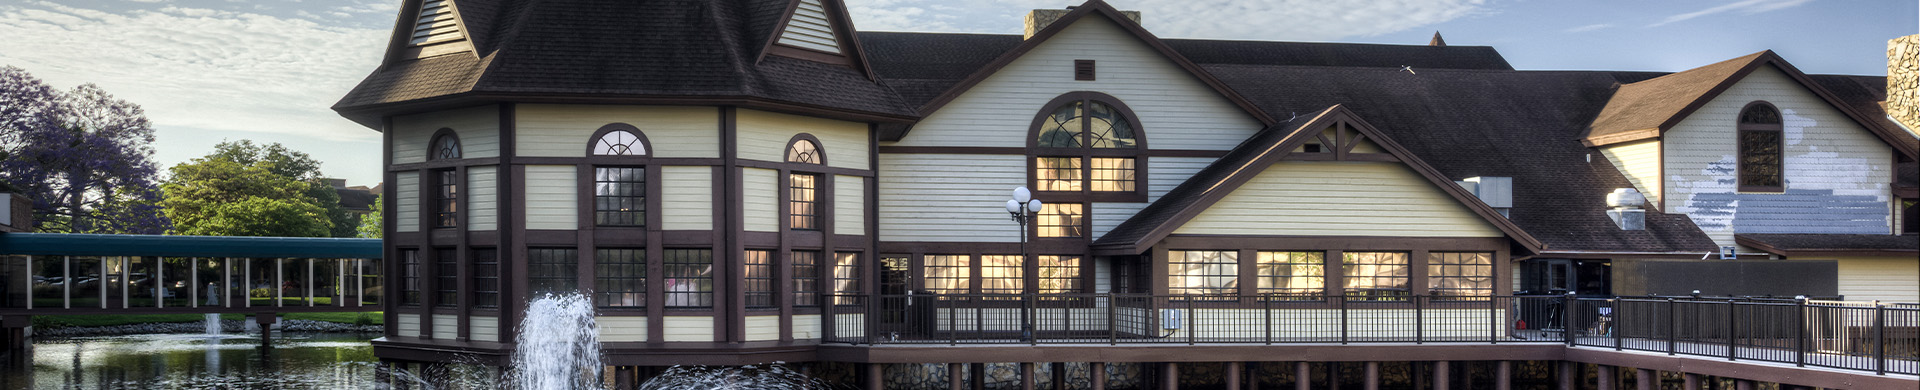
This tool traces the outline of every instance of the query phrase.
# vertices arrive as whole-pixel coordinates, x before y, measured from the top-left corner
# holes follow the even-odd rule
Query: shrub
[[[273,290],[269,288],[256,288],[249,291],[249,296],[255,298],[270,298],[274,296]]]

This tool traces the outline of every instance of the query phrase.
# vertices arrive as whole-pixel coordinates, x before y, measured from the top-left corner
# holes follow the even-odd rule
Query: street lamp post
[[[1033,267],[1027,267],[1032,261],[1027,248],[1028,235],[1027,228],[1030,221],[1041,210],[1042,202],[1037,199],[1033,199],[1031,191],[1024,186],[1013,189],[1012,198],[1006,202],[1006,209],[1010,214],[1012,220],[1016,222],[1019,227],[1019,239],[1021,251],[1022,283],[1026,280],[1025,270]],[[1021,311],[1022,323],[1021,327],[1023,340],[1032,341],[1034,336],[1033,320],[1031,311],[1023,307]],[[1021,289],[1025,297],[1023,306],[1034,304],[1033,290],[1035,286],[1026,286]]]

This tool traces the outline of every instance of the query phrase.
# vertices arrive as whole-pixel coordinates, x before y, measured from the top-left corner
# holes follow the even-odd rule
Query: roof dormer
[[[453,9],[451,0],[425,0],[420,3],[418,15],[410,39],[410,46],[421,46],[462,39],[464,35],[460,30]]]
[[[839,65],[849,66],[874,78],[866,63],[854,28],[844,4],[837,0],[788,0],[787,7],[767,38],[760,60],[764,61],[768,55]]]
[[[821,0],[800,0],[791,12],[775,44],[791,47],[817,51],[839,55],[843,54],[837,34],[828,12]]]
[[[388,62],[431,57],[453,53],[472,51],[473,46],[462,21],[460,12],[454,0],[410,0],[403,11],[394,35]]]

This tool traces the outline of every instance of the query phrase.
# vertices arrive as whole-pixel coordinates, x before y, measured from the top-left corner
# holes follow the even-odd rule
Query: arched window
[[[429,160],[458,159],[462,157],[460,142],[456,134],[450,129],[442,129],[435,134],[430,144],[430,151]]]
[[[1737,128],[1738,136],[1738,190],[1744,192],[1780,192],[1784,191],[1782,116],[1777,108],[1765,101],[1755,101],[1745,106],[1739,114]]]
[[[646,225],[646,212],[648,208],[647,159],[649,153],[647,140],[638,128],[624,123],[612,123],[604,126],[597,130],[589,142],[589,160],[594,162],[593,170],[594,218],[595,226],[630,227],[641,227]]]
[[[788,208],[789,217],[788,228],[796,230],[820,230],[821,210],[819,206],[818,189],[823,182],[821,174],[795,171],[788,174],[789,199]],[[809,134],[801,134],[794,137],[789,143],[786,160],[790,163],[822,165],[826,162],[817,139]]]
[[[1098,92],[1072,92],[1057,97],[1037,115],[1030,130],[1028,148],[1032,165],[1029,185],[1047,201],[1047,207],[1040,211],[1036,238],[1083,238],[1088,228],[1087,202],[1145,202],[1144,185],[1138,172],[1142,171],[1145,159],[1140,155],[1145,146],[1138,119],[1119,99]]]
[[[647,146],[635,132],[623,129],[606,131],[597,138],[593,147],[592,154],[598,156],[643,156],[648,155]]]
[[[820,155],[819,147],[813,140],[807,139],[796,139],[790,145],[787,152],[787,162],[811,164],[823,164],[824,160]]]

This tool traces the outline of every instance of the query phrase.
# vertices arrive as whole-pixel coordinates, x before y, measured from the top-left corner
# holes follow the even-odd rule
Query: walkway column
[[[0,333],[0,343],[5,343],[6,353],[12,357],[31,359],[31,316],[24,315],[0,316]]]
[[[1380,363],[1376,361],[1367,361],[1364,367],[1365,376],[1363,380],[1363,388],[1366,390],[1379,390],[1380,377],[1379,373],[1380,367]]]
[[[266,349],[272,348],[271,341],[271,328],[273,323],[277,322],[275,313],[255,313],[255,320],[261,331],[261,348]]]
[[[1660,388],[1659,383],[1660,379],[1657,371],[1649,369],[1635,369],[1636,375],[1636,390],[1656,390]]]
[[[1106,364],[1103,362],[1091,362],[1089,365],[1089,377],[1092,390],[1106,390],[1107,375],[1106,370]]]
[[[1688,390],[1702,390],[1704,379],[1702,375],[1691,373],[1684,373],[1683,376],[1684,380],[1683,385],[1683,389]]]
[[[392,360],[382,359],[377,362],[375,369],[375,390],[387,390],[392,388],[392,371],[395,364]]]
[[[1617,382],[1616,375],[1618,368],[1616,367],[1604,365],[1597,365],[1596,377],[1598,384],[1598,390],[1615,390]]]
[[[1019,363],[1020,390],[1036,390],[1036,375],[1035,364],[1030,362]]]
[[[947,363],[949,386],[949,390],[965,390],[965,377],[964,375],[965,365],[960,363]]]
[[[1226,371],[1224,381],[1227,390],[1241,390],[1242,374],[1245,364],[1244,362],[1230,362],[1226,364]]]
[[[1295,390],[1311,390],[1310,366],[1309,362],[1302,361],[1295,363]]]
[[[614,388],[617,390],[627,390],[636,388],[635,377],[635,369],[631,366],[615,366],[615,370]]]
[[[885,365],[878,363],[866,363],[866,375],[865,388],[868,390],[884,390],[884,371]]]
[[[1450,361],[1436,361],[1433,365],[1433,390],[1450,390],[1451,381],[1450,380]]]
[[[1161,390],[1177,390],[1179,386],[1179,370],[1178,363],[1170,362],[1162,363],[1162,381]]]
[[[1735,390],[1757,390],[1757,385],[1754,381],[1750,380],[1742,379],[1735,379],[1734,382]]]
[[[1497,362],[1496,372],[1493,378],[1496,390],[1511,390],[1512,362],[1503,360]]]
[[[1052,383],[1051,389],[1056,390],[1067,390],[1066,384],[1068,376],[1066,363],[1062,362],[1055,362],[1050,364]]]
[[[986,386],[984,386],[986,375],[986,367],[984,363],[972,363],[969,368],[969,375],[971,379],[971,388],[974,390],[984,390]]]
[[[1580,375],[1581,367],[1575,363],[1570,361],[1560,361],[1558,364],[1558,390],[1575,390],[1576,377]]]

